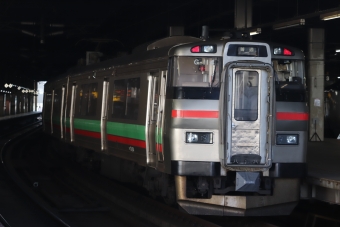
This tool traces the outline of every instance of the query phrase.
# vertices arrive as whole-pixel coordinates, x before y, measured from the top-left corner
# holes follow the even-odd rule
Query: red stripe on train
[[[219,116],[219,111],[214,111],[196,110],[172,110],[172,118],[218,118]]]
[[[158,151],[160,153],[164,152],[163,151],[162,144],[156,143],[156,151]]]
[[[291,112],[277,112],[276,115],[276,119],[279,120],[296,120],[305,121],[309,120],[309,114],[307,113]]]
[[[80,135],[84,136],[91,137],[99,139],[101,138],[101,134],[98,132],[87,131],[85,130],[75,129],[74,132],[76,135]]]
[[[123,137],[111,135],[107,135],[107,139],[112,142],[123,143],[121,144],[129,145],[142,148],[146,148],[146,144],[145,141],[139,140]]]

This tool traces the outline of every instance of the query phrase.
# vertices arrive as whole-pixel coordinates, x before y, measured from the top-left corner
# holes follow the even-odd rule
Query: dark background
[[[194,0],[151,1],[123,0],[110,1],[100,0],[95,1],[65,0],[0,0],[0,30],[1,48],[0,69],[1,77],[0,81],[33,87],[33,80],[38,81],[47,80],[65,72],[69,68],[75,66],[81,58],[85,59],[87,51],[98,51],[103,53],[101,60],[112,58],[123,54],[130,53],[133,48],[143,43],[164,37],[168,35],[169,26],[184,26],[186,35],[198,37],[201,35],[202,25],[208,25],[210,29],[210,37],[221,37],[224,31],[230,31],[234,29],[234,0],[215,0],[210,1]],[[307,57],[308,45],[308,28],[325,28],[325,37],[326,41],[325,52],[325,74],[333,78],[340,75],[340,59],[335,53],[335,49],[340,47],[340,19],[321,21],[319,17],[319,13],[334,9],[339,9],[340,0],[253,0],[253,27],[262,27],[262,33],[253,39],[286,43],[303,49]],[[275,31],[271,28],[273,24],[299,17],[306,18],[306,26]],[[55,27],[61,23],[63,27]]]

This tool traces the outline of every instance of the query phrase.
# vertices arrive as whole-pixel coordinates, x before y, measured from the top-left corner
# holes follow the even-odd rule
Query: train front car
[[[171,173],[175,175],[177,200],[179,205],[189,213],[199,215],[232,215],[243,216],[266,215],[286,215],[292,211],[299,200],[300,177],[304,176],[308,112],[305,102],[304,69],[304,57],[301,51],[259,42],[231,41],[227,42],[220,41],[215,43],[206,42],[196,45],[189,44],[171,49],[171,89],[167,89],[167,97],[172,97],[171,116],[167,123],[170,127],[169,140],[171,156]]]

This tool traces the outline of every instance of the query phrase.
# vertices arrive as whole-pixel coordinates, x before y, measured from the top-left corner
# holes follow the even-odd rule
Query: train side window
[[[82,84],[78,94],[80,106],[79,104],[79,110],[78,112],[80,116],[95,116],[96,114],[97,105],[98,91],[98,83],[93,83],[89,84]]]
[[[61,93],[62,95],[61,89],[56,89],[54,92],[54,98],[53,111],[53,115],[56,116],[60,116],[61,104]]]
[[[49,91],[44,92],[46,93],[45,99],[46,97],[45,105],[43,107],[45,111],[45,115],[46,113],[50,113],[51,111],[52,97],[52,93]],[[47,114],[46,117],[47,115],[49,119],[49,117]],[[19,108],[21,109],[20,106]]]
[[[140,87],[140,78],[132,78],[128,79],[114,80],[114,89],[112,101],[112,111],[111,116],[114,118],[130,119],[137,120],[138,118],[139,103]]]

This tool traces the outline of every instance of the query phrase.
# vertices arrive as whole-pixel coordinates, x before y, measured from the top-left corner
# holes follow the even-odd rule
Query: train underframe
[[[117,157],[62,143],[64,148],[57,148],[57,150],[72,156],[75,160],[108,177],[127,183],[131,183],[140,188],[144,188],[152,198],[162,198],[167,204],[171,205],[178,204],[185,211],[194,215],[238,216],[258,216],[281,215],[289,215],[297,204],[299,200],[300,190],[300,178],[281,178],[265,177],[258,173],[258,186],[255,190],[250,188],[246,191],[238,191],[236,187],[238,173],[234,171],[228,171],[226,176],[183,176],[166,174],[155,170],[155,169],[139,165],[135,162],[130,161]],[[249,183],[254,179],[248,179]]]

